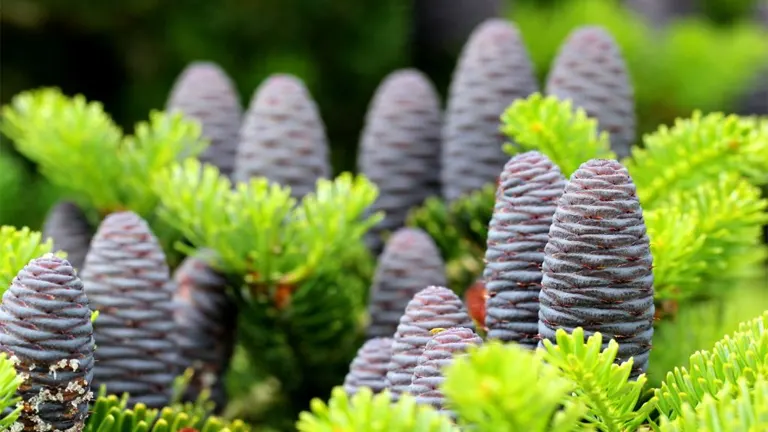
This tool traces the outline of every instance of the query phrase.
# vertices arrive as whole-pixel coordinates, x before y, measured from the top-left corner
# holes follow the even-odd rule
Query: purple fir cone
[[[538,90],[533,67],[518,30],[514,24],[498,18],[491,18],[476,27],[464,47],[453,75],[448,94],[447,106],[442,134],[443,144],[441,166],[441,184],[444,198],[451,201],[494,182],[508,158],[501,148],[507,139],[499,132],[501,113],[516,99],[525,98]]]
[[[350,366],[350,370],[346,376],[343,385],[345,390],[350,397],[356,393],[363,387],[367,387],[371,389],[373,393],[378,393],[387,388],[387,384],[386,377],[389,363],[391,359],[393,338],[376,338],[368,340],[364,344],[358,351]]]
[[[409,210],[421,204],[428,196],[439,195],[440,132],[441,118],[439,98],[432,84],[424,74],[414,69],[403,69],[389,74],[378,87],[368,110],[365,127],[362,133],[358,163],[359,171],[376,184],[379,190],[379,196],[371,208],[371,212],[383,211],[386,215],[383,221],[367,233],[366,242],[375,255],[382,251],[381,233],[393,231],[403,226]]]
[[[81,270],[93,235],[93,229],[82,210],[74,203],[67,201],[62,201],[53,206],[46,217],[42,230],[43,239],[51,238],[53,242],[53,250],[66,252],[69,263],[77,270]]]
[[[549,73],[546,86],[546,93],[562,100],[571,100],[575,107],[582,107],[589,116],[596,119],[601,130],[609,133],[612,150],[621,158],[628,156],[636,138],[636,123],[634,103],[634,94],[626,65],[619,48],[613,37],[604,28],[596,26],[585,26],[573,30],[561,47]]]
[[[514,156],[506,165],[500,177],[493,216],[489,225],[484,276],[487,292],[485,327],[489,339],[498,339],[504,342],[516,342],[528,348],[535,348],[538,343],[539,294],[542,276],[541,266],[544,260],[544,252],[557,203],[565,188],[566,180],[557,166],[550,159],[538,152],[532,151]]]
[[[202,136],[210,140],[210,145],[199,157],[200,161],[217,166],[223,175],[230,176],[234,167],[238,133],[242,116],[242,106],[235,85],[220,66],[211,62],[193,62],[185,68],[175,82],[166,105],[167,111],[179,111],[200,123],[202,128]]]
[[[419,357],[432,337],[432,330],[438,328],[464,327],[470,329],[474,327],[472,321],[467,313],[461,300],[453,291],[444,287],[430,286],[417,293],[408,304],[397,329],[392,347],[392,358],[388,367],[387,379],[393,401],[397,401],[402,393],[407,392],[411,384],[413,374],[418,362]]]
[[[436,333],[427,344],[418,360],[408,392],[415,397],[417,403],[433,406],[436,410],[445,410],[444,396],[441,389],[444,380],[443,371],[456,357],[464,354],[470,346],[479,346],[484,342],[475,332],[467,328],[450,328],[445,330],[435,330]]]
[[[617,362],[623,362],[634,356],[632,378],[646,371],[652,341],[654,312],[652,258],[641,207],[636,194],[636,189],[626,169],[618,162],[610,160],[592,160],[583,164],[572,176],[557,206],[546,247],[540,296],[539,331],[541,337],[555,341],[555,332],[559,327],[570,331],[576,327],[582,327],[587,335],[599,332],[605,336],[605,346],[612,337],[620,344]]]
[[[226,393],[223,380],[233,351],[237,311],[234,302],[227,296],[227,280],[209,266],[209,260],[213,258],[212,251],[203,250],[196,256],[188,256],[174,272],[176,309],[175,316],[179,336],[180,364],[182,369],[190,368],[194,369],[194,375],[185,395],[186,400],[195,401],[204,389],[210,390],[212,399],[220,409],[226,404]]]
[[[22,381],[17,391],[24,405],[17,423],[10,427],[12,431],[79,431],[83,429],[88,413],[88,404],[92,397],[91,389],[94,361],[94,342],[89,303],[83,289],[83,285],[71,264],[66,260],[48,254],[31,261],[20,271],[4,294],[0,306],[0,352],[4,352],[15,365],[18,375]]]
[[[371,322],[367,330],[367,337],[392,337],[396,331],[401,318],[413,296],[428,286],[443,286],[447,284],[446,270],[438,249],[431,237],[422,230],[415,228],[401,228],[392,235],[379,259],[372,286],[368,309]]]
[[[178,355],[176,327],[174,320],[173,301],[174,286],[171,281],[165,255],[146,222],[133,212],[119,212],[108,215],[102,222],[95,235],[82,272],[82,279],[93,309],[100,313],[94,324],[94,333],[97,346],[96,357],[97,365],[94,372],[94,386],[106,385],[109,394],[131,393],[130,404],[143,403],[150,407],[163,407],[169,402],[174,378],[178,373]]]
[[[308,90],[299,78],[284,74],[277,74],[270,77],[259,86],[254,93],[240,129],[234,180],[245,182],[254,177],[264,177],[275,183],[291,187],[293,197],[299,198],[315,190],[316,181],[320,178],[328,178],[331,174],[328,144],[324,126],[318,109]]]

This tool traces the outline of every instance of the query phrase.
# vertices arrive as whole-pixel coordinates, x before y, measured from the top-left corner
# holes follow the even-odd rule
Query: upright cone
[[[93,229],[81,209],[74,203],[67,201],[63,201],[56,204],[48,213],[42,229],[42,237],[53,239],[53,250],[66,252],[68,261],[76,270],[81,271],[93,234]]]
[[[634,357],[632,377],[636,377],[646,370],[651,346],[654,313],[652,260],[649,241],[635,186],[626,169],[619,162],[608,160],[592,160],[583,164],[572,176],[557,206],[545,251],[542,285],[540,296],[539,335],[554,342],[557,328],[569,329],[583,327],[587,336],[599,331],[604,336],[605,346],[612,337],[619,343],[618,363]]]
[[[378,393],[386,389],[388,384],[386,378],[388,365],[391,359],[393,338],[375,338],[367,341],[358,351],[350,366],[350,370],[346,376],[343,385],[345,390],[350,397],[356,393],[363,387],[367,387],[371,389],[373,393]]]
[[[22,379],[18,392],[25,404],[16,425],[11,427],[12,431],[29,431],[74,432],[82,430],[88,414],[88,404],[92,397],[91,389],[94,361],[94,342],[89,305],[80,280],[69,262],[49,254],[29,262],[14,279],[9,289],[4,293],[0,307],[0,351],[5,352],[14,363],[18,374]]]
[[[130,404],[141,402],[150,407],[163,407],[169,402],[174,378],[178,375],[177,335],[172,300],[174,289],[162,249],[145,221],[133,212],[112,213],[104,219],[95,235],[81,275],[92,308],[100,313],[94,324],[94,334],[97,347],[94,386],[106,385],[108,394],[130,393]]]

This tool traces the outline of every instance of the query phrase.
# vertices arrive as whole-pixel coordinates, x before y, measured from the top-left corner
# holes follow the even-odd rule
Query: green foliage
[[[615,159],[615,155],[610,149],[608,133],[598,133],[596,120],[589,118],[583,109],[573,107],[571,101],[561,101],[552,96],[545,97],[537,92],[527,98],[517,100],[508,107],[501,116],[501,131],[514,140],[515,145],[505,145],[505,151],[511,155],[521,152],[536,150],[548,156],[560,169],[567,178],[583,163],[591,159]]]
[[[640,375],[637,380],[628,381],[633,363],[632,359],[619,365],[614,363],[620,346],[613,338],[608,342],[607,347],[603,347],[601,334],[597,333],[585,340],[583,328],[576,328],[571,335],[560,329],[556,332],[556,345],[547,339],[543,342],[546,350],[543,357],[546,362],[559,368],[563,375],[574,383],[573,395],[588,408],[584,421],[595,426],[597,430],[608,432],[630,431],[635,430],[642,424],[655,407],[653,402],[645,403],[638,411],[636,408],[647,380],[645,375]]]
[[[39,229],[42,225],[45,216],[52,205],[61,195],[60,191],[44,179],[32,172],[32,170],[24,166],[22,159],[9,150],[3,149],[4,143],[0,142],[0,225],[27,226],[33,229]]]
[[[13,279],[19,271],[33,259],[41,256],[52,251],[53,245],[52,240],[48,239],[43,242],[41,233],[29,229],[25,227],[20,229],[10,226],[2,226],[0,229],[0,296],[9,287]],[[65,257],[66,253],[58,252],[57,255]]]
[[[688,368],[676,368],[668,374],[661,387],[655,391],[660,412],[673,420],[683,414],[685,404],[695,408],[704,401],[705,395],[720,398],[725,394],[736,395],[740,388],[739,380],[743,379],[749,387],[754,387],[755,383],[766,376],[766,360],[768,360],[768,335],[764,321],[768,318],[768,310],[760,316],[739,326],[739,330],[717,342],[712,350],[699,351],[690,356]]]
[[[0,430],[9,430],[11,425],[16,422],[22,408],[21,405],[16,406],[21,399],[15,395],[18,388],[22,381],[17,375],[15,367],[12,361],[8,359],[5,353],[0,353]]]
[[[127,408],[128,394],[123,395],[120,399],[114,395],[107,396],[103,389],[91,408],[91,412],[83,432],[180,432],[185,428],[191,428],[199,432],[249,432],[250,428],[241,421],[226,422],[211,415],[209,407],[202,398],[196,403],[178,404],[158,410],[148,408],[143,404],[139,403],[132,408]]]
[[[430,407],[417,405],[412,396],[405,394],[393,405],[388,391],[374,395],[369,388],[363,388],[350,399],[342,387],[335,387],[328,404],[316,398],[311,403],[311,412],[302,412],[296,426],[299,432],[459,432],[449,418]]]

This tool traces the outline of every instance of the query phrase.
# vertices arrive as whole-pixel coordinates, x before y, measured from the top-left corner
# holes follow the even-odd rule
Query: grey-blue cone
[[[63,201],[56,204],[48,213],[42,229],[42,235],[44,239],[49,238],[53,239],[53,250],[66,252],[68,261],[77,271],[81,271],[94,231],[82,210],[74,203],[67,201]]]
[[[636,377],[647,368],[653,333],[654,301],[652,262],[649,240],[635,186],[626,169],[619,162],[611,160],[592,160],[583,164],[572,176],[557,206],[546,247],[540,296],[539,329],[540,336],[555,342],[555,332],[559,327],[568,330],[582,326],[587,336],[597,331],[605,336],[605,345],[612,338],[619,342],[618,363],[634,357],[632,377]]]
[[[378,393],[386,389],[388,384],[386,378],[389,363],[391,359],[393,338],[389,337],[383,338],[374,338],[366,341],[358,351],[350,366],[349,371],[344,380],[343,386],[348,395],[351,396],[358,392],[362,387],[367,387],[371,389],[373,393]]]

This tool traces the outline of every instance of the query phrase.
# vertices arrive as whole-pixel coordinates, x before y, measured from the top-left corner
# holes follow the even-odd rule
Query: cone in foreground
[[[441,164],[441,180],[443,197],[452,202],[461,196],[494,182],[508,158],[502,150],[502,145],[507,141],[499,131],[501,113],[515,100],[527,97],[539,89],[534,75],[533,67],[518,30],[514,24],[498,18],[493,18],[485,21],[475,28],[462,51],[449,88],[447,105],[442,134],[443,144]]]
[[[130,404],[143,403],[150,407],[163,407],[170,401],[173,380],[178,373],[177,336],[173,313],[173,287],[163,251],[146,222],[133,212],[121,212],[108,215],[102,222],[95,235],[82,272],[82,279],[93,310],[100,313],[94,324],[94,335],[97,346],[94,386],[106,385],[108,394],[131,393]]]
[[[634,92],[628,74],[627,66],[616,42],[609,32],[600,26],[585,26],[573,30],[561,47],[549,73],[546,86],[546,93],[562,100],[571,100],[575,106],[583,108],[588,115],[597,120],[600,130],[608,132],[612,149],[620,159],[630,155],[630,149],[636,139],[636,123],[634,101]]]
[[[451,328],[449,329],[437,329],[432,332],[436,333],[427,344],[417,363],[408,392],[415,397],[417,403],[430,405],[439,410],[445,410],[444,396],[440,388],[444,380],[443,369],[450,365],[455,357],[464,354],[469,347],[481,345],[484,341],[469,328]]]
[[[367,330],[367,337],[392,337],[409,302],[418,292],[431,285],[444,286],[447,282],[446,270],[438,249],[431,237],[422,230],[414,228],[400,228],[389,240],[383,253],[379,258],[373,281],[368,310],[371,321]]]
[[[269,76],[255,91],[244,117],[240,131],[233,180],[238,181],[246,181],[255,177],[264,177],[273,182],[285,186],[290,186],[294,197],[299,198],[314,190],[316,181],[320,178],[327,178],[331,175],[328,144],[324,126],[318,109],[308,90],[299,78],[284,74]]]
[[[489,339],[498,339],[504,342],[515,342],[525,347],[534,348],[538,345],[538,328],[539,294],[542,276],[541,266],[544,260],[544,252],[557,202],[564,190],[566,181],[560,170],[549,158],[538,152],[533,151],[517,155],[506,164],[499,181],[493,214],[489,227],[484,278],[488,292],[485,323]]]
[[[20,271],[4,294],[0,306],[0,349],[14,362],[17,372],[22,379],[18,392],[22,399],[24,407],[17,422],[10,430],[37,431],[81,431],[88,414],[88,404],[92,397],[91,389],[94,361],[94,344],[91,311],[81,282],[70,262],[50,254],[31,261]]]
[[[238,132],[242,116],[242,107],[239,96],[233,82],[219,65],[211,62],[193,62],[185,68],[175,82],[166,105],[167,111],[180,111],[186,116],[200,123],[202,130],[202,136],[209,140],[210,144],[199,157],[201,161],[218,167],[221,173],[227,176],[231,175],[234,166]]]
[[[408,304],[398,326],[392,347],[392,358],[388,367],[387,379],[393,400],[398,400],[401,394],[408,391],[412,381],[413,372],[417,365],[419,357],[432,336],[431,330],[438,328],[448,328],[457,327],[472,328],[473,324],[465,309],[461,300],[453,291],[444,287],[430,286],[417,293]]]
[[[66,252],[68,261],[76,270],[81,271],[93,234],[93,229],[81,209],[74,203],[67,201],[63,201],[56,204],[47,214],[41,234],[44,239],[49,238],[53,239],[53,250]]]
[[[420,205],[428,196],[439,195],[440,129],[441,115],[439,98],[432,84],[424,74],[414,69],[403,69],[391,73],[380,84],[369,107],[361,139],[358,163],[359,171],[371,180],[379,188],[379,196],[371,208],[371,212],[384,211],[385,219],[366,234],[366,242],[375,254],[380,253],[382,245],[381,233],[393,231],[403,226],[409,210]]]
[[[391,359],[393,338],[375,338],[367,341],[364,344],[358,351],[350,366],[350,370],[346,376],[343,385],[345,390],[350,397],[356,393],[363,387],[367,387],[371,389],[374,394],[382,391],[387,388],[387,384],[386,377],[388,365]]]
[[[558,204],[545,252],[540,300],[539,327],[540,336],[555,342],[555,333],[558,328],[569,329],[582,326],[587,337],[595,332],[604,334],[605,346],[613,337],[620,345],[616,362],[623,362],[634,356],[632,378],[646,371],[651,346],[654,313],[652,259],[648,237],[635,187],[627,171],[620,163],[610,160],[592,160],[583,164],[572,176]]]
[[[181,369],[193,368],[194,374],[184,398],[189,401],[195,401],[204,389],[210,390],[212,399],[220,409],[226,404],[226,393],[223,380],[229,365],[234,346],[236,318],[237,314],[235,303],[228,296],[226,279],[210,267],[208,260],[213,258],[212,251],[204,250],[197,255],[185,258],[174,274],[176,307],[175,316],[179,336],[180,364]]]

